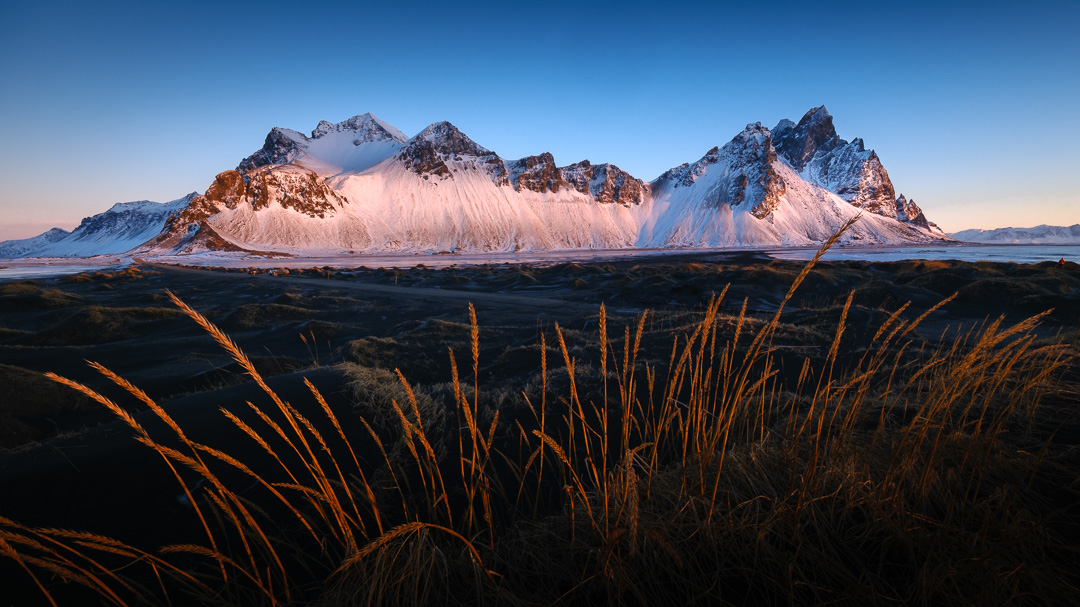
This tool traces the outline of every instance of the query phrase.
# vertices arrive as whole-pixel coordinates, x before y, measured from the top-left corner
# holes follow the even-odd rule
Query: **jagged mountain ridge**
[[[986,230],[980,229],[971,229],[948,234],[953,238],[960,241],[993,244],[1080,244],[1080,224],[1069,226],[1050,226],[1045,224],[1029,228],[1016,228],[1010,227]]]
[[[835,193],[848,202],[878,215],[893,218],[926,229],[931,227],[919,207],[902,195],[898,196],[888,175],[874,150],[866,150],[862,139],[858,138],[848,142],[837,135],[832,117],[823,105],[808,111],[797,124],[789,120],[781,120],[772,130],[777,151],[802,178]]]
[[[635,246],[642,247],[686,246],[691,247],[784,246],[807,246],[827,239],[846,221],[864,211],[834,193],[806,179],[780,155],[773,141],[773,131],[753,122],[723,147],[711,149],[695,163],[682,165],[666,172],[651,184],[651,207]],[[847,242],[882,244],[926,241],[945,237],[938,231],[870,212],[863,212],[862,218],[846,235]]]
[[[837,136],[829,114],[822,106],[809,111],[798,124],[785,120],[771,130],[755,122],[725,145],[711,149],[700,160],[673,168],[648,183],[611,164],[583,161],[559,167],[550,152],[509,161],[476,143],[449,122],[435,122],[412,138],[368,113],[337,123],[321,121],[309,135],[283,128],[272,128],[260,149],[214,179],[208,190],[168,217],[163,230],[136,250],[143,255],[176,255],[208,250],[281,252],[304,255],[364,252],[498,251],[629,247],[809,245],[828,237],[849,217],[863,211],[864,218],[848,236],[851,242],[898,243],[947,239],[909,199],[897,196],[874,150],[866,151],[861,140],[847,142]]]
[[[612,165],[585,161],[558,167],[550,152],[511,161],[476,143],[449,122],[434,123],[409,140],[368,113],[337,124],[320,123],[310,137],[286,129],[274,128],[260,150],[217,178],[205,196],[154,249],[177,252],[207,248],[243,248],[292,252],[416,252],[440,250],[504,251],[546,249],[701,246],[808,245],[828,237],[848,217],[864,209],[866,219],[852,233],[851,240],[871,243],[914,242],[947,239],[912,202],[895,193],[878,156],[857,139],[849,143],[837,136],[828,111],[821,107],[810,110],[798,124],[784,120],[773,130],[756,124],[696,162],[669,170],[652,182],[645,182]],[[268,204],[251,189],[264,182],[283,183],[278,175],[286,170],[298,176],[291,181],[292,195],[276,189],[283,204]],[[193,236],[201,229],[212,235],[207,245]],[[697,179],[706,173],[714,175],[699,184]],[[288,202],[306,200],[306,206]]]

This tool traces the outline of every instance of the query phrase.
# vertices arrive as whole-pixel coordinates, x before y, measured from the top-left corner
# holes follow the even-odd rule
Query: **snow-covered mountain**
[[[14,258],[32,256],[33,252],[50,244],[61,240],[71,233],[60,228],[53,228],[43,233],[30,238],[4,241],[0,243],[0,258]]]
[[[863,218],[847,236],[849,242],[882,243],[922,242],[947,239],[910,200],[897,196],[879,157],[859,140],[849,143],[836,135],[830,114],[823,107],[811,109],[798,124],[784,120],[772,131],[756,123],[691,165],[684,163],[648,184],[611,164],[594,164],[587,160],[559,167],[550,152],[510,161],[474,142],[452,124],[438,121],[411,138],[368,113],[336,124],[321,122],[310,136],[280,127],[272,130],[261,148],[230,171],[219,174],[207,192],[169,222],[166,231],[145,249],[147,253],[172,254],[205,250],[245,250],[316,254],[353,252],[500,251],[552,249],[696,246],[807,245],[826,239],[848,218],[863,211]]]
[[[846,221],[863,211],[862,218],[845,236],[845,242],[867,244],[921,242],[944,238],[938,229],[897,219],[895,207],[881,209],[879,205],[854,204],[804,176],[782,156],[774,144],[773,131],[754,122],[722,148],[714,148],[694,164],[685,164],[667,171],[651,184],[651,206],[636,245],[645,247],[680,246],[703,247],[724,247],[754,245],[808,245],[826,240]],[[858,175],[865,170],[866,157],[855,156],[855,161],[846,166],[833,159],[834,174]],[[888,178],[879,162],[875,169],[887,182]],[[807,157],[815,159],[825,154],[810,153]]]
[[[182,198],[166,203],[143,201],[117,203],[105,212],[83,219],[79,226],[70,233],[55,228],[41,235],[30,239],[0,243],[0,257],[87,257],[98,255],[123,253],[143,244],[160,234],[169,218],[187,208],[198,194],[194,192]],[[20,247],[17,243],[37,243],[31,247]]]
[[[207,191],[172,220],[163,234],[146,248],[146,253],[179,253],[206,250],[243,250],[333,254],[345,252],[508,251],[521,250],[632,247],[640,224],[640,205],[647,200],[648,185],[613,165],[585,161],[559,168],[549,153],[508,162],[475,142],[448,122],[433,123],[410,140],[368,113],[337,124],[321,123],[310,136],[283,129],[272,130],[262,149],[240,163],[236,170],[221,172]]]
[[[1080,244],[1080,224],[1069,226],[1050,226],[1045,224],[1030,228],[1003,228],[987,230],[977,229],[971,229],[949,234],[958,241],[994,244]]]
[[[338,123],[320,122],[309,135],[285,128],[272,128],[262,147],[231,170],[220,172],[204,194],[187,198],[182,207],[160,215],[163,229],[132,234],[109,251],[135,249],[141,255],[175,255],[209,250],[271,252],[311,255],[376,252],[499,251],[595,248],[810,245],[828,237],[849,218],[861,212],[863,219],[845,236],[849,243],[900,243],[948,240],[912,201],[897,195],[879,158],[858,139],[848,142],[839,138],[824,106],[809,110],[797,124],[786,119],[771,130],[756,122],[697,161],[673,168],[648,183],[611,164],[582,161],[559,167],[550,152],[511,161],[479,145],[447,121],[434,123],[412,138],[368,113]],[[82,227],[50,247],[77,255],[88,251],[63,244],[90,230]]]
[[[857,138],[849,142],[838,137],[833,124],[833,119],[823,105],[808,111],[797,125],[789,120],[781,120],[772,131],[777,152],[803,179],[837,194],[847,202],[881,216],[888,217],[926,229],[934,231],[918,206],[901,194],[899,198],[890,179],[875,151],[865,149],[863,139]]]

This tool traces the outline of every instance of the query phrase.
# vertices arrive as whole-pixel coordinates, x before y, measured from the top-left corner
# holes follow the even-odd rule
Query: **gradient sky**
[[[1080,165],[1080,2],[865,2],[760,2],[751,7],[694,2],[516,3],[397,2],[391,7],[353,3],[244,2],[25,2],[13,0],[0,10],[0,240],[33,236],[55,225],[68,229],[117,202],[144,199],[166,201],[206,188],[217,175],[257,149],[273,125],[310,132],[319,120],[339,121],[369,111],[411,135],[433,121],[449,120],[480,144],[509,159],[551,151],[560,165],[584,159],[614,163],[647,181],[728,141],[750,121],[772,126],[783,117],[798,120],[809,107],[826,104],[841,138],[861,137],[877,151],[898,190],[914,200],[945,230],[1080,223],[1080,201],[1074,181]]]

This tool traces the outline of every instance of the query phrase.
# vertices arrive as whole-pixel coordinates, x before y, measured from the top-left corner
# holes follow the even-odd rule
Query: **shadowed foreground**
[[[348,363],[273,378],[204,315],[171,295],[175,309],[198,324],[253,383],[215,390],[212,406],[198,390],[163,407],[149,394],[98,364],[92,367],[116,392],[53,375],[51,379],[113,412],[120,421],[73,436],[90,450],[74,459],[104,478],[125,459],[141,458],[139,476],[112,478],[118,502],[149,495],[145,521],[112,520],[90,505],[84,533],[57,529],[29,509],[0,521],[4,577],[29,600],[62,604],[91,599],[118,604],[524,604],[1045,604],[1078,594],[1078,454],[1076,338],[1055,327],[1055,312],[954,325],[941,315],[967,295],[921,306],[865,307],[858,289],[839,299],[797,299],[795,294],[824,279],[812,263],[787,278],[784,290],[756,304],[720,289],[697,311],[598,306],[591,320],[568,328],[555,319],[521,335],[508,325],[485,328],[470,305],[468,323],[420,320],[414,331],[446,336],[449,350],[415,352],[404,334],[353,339],[347,347]],[[39,448],[6,454],[4,474],[30,494],[26,471],[59,469]],[[296,310],[240,307],[222,319],[238,331]],[[422,381],[392,370],[400,359],[420,356]]]

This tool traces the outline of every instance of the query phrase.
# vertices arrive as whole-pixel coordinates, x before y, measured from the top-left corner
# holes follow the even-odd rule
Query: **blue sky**
[[[192,191],[204,191],[215,176],[258,148],[273,125],[309,132],[321,118],[336,122],[369,111],[411,135],[433,121],[449,120],[482,145],[509,159],[550,150],[560,165],[578,161],[613,162],[646,181],[729,140],[750,121],[772,126],[782,117],[797,120],[811,106],[827,105],[841,138],[861,137],[877,151],[898,190],[915,199],[945,230],[1080,223],[1080,197],[1073,182],[1080,165],[1080,51],[1080,2],[771,2],[748,6],[693,2],[533,3],[355,3],[53,2],[5,2],[0,32],[0,239],[28,237],[53,226],[71,229],[83,218],[124,200],[172,200]]]

